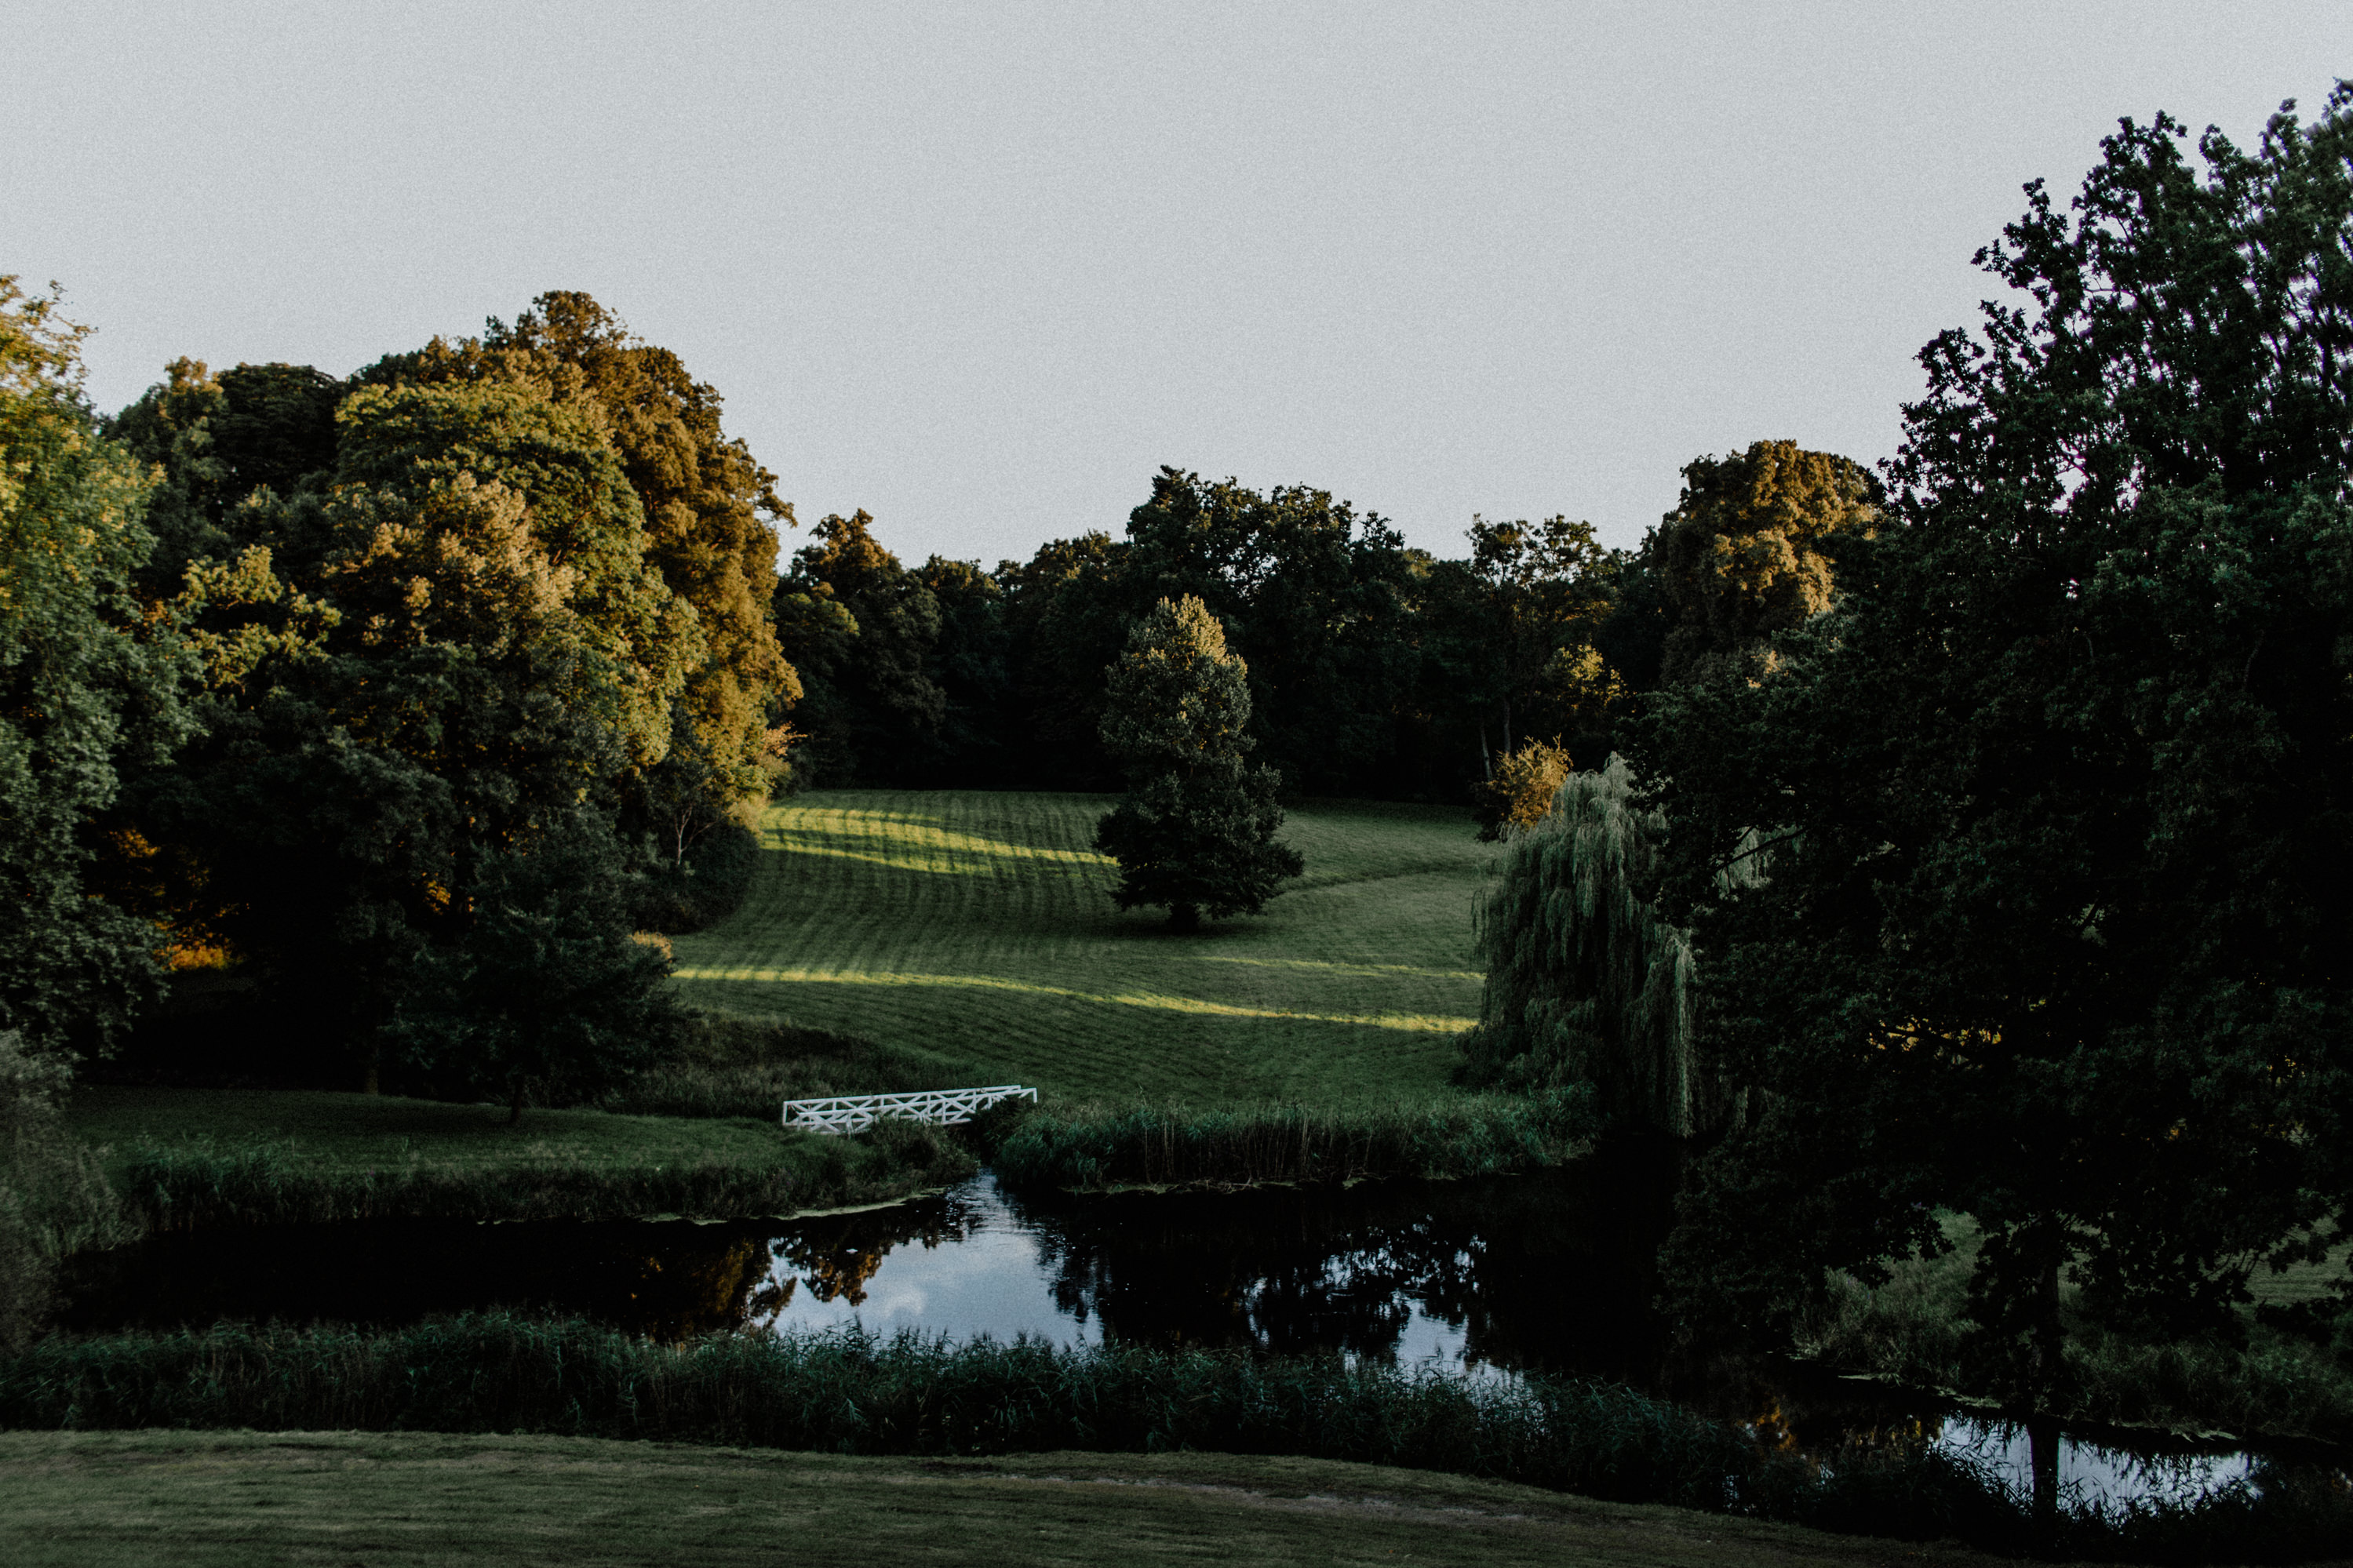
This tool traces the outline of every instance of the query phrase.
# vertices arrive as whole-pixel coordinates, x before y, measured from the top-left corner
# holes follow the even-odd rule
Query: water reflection
[[[974,1337],[1341,1354],[1504,1376],[1537,1370],[1627,1381],[1751,1426],[1761,1440],[1823,1454],[1854,1445],[1946,1445],[2030,1488],[2038,1478],[2080,1501],[2191,1495],[2259,1475],[2246,1457],[2044,1432],[2042,1466],[2026,1428],[1874,1385],[1787,1366],[1673,1373],[1650,1301],[1671,1180],[1659,1157],[1632,1148],[1564,1172],[1495,1181],[1099,1197],[1013,1196],[985,1176],[938,1197],[864,1212],[748,1225],[513,1225],[384,1222],[169,1236],[77,1263],[66,1327],[88,1330],[267,1320],[391,1324],[493,1305],[586,1316],[668,1341],[720,1330],[782,1332],[848,1326]]]
[[[400,1324],[437,1314],[494,1307],[552,1310],[616,1323],[666,1341],[774,1322],[786,1301],[772,1279],[772,1250],[766,1227],[616,1224],[494,1226],[432,1221],[370,1221],[160,1235],[133,1247],[73,1259],[61,1326],[81,1331],[198,1326],[222,1321]]]

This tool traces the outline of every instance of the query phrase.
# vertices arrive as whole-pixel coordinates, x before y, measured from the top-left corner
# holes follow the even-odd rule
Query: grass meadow
[[[556,1436],[415,1434],[150,1432],[0,1434],[0,1557],[19,1568],[290,1563],[620,1565],[771,1563],[784,1558],[889,1565],[970,1562],[1085,1564],[1373,1563],[1591,1563],[1597,1568],[1982,1564],[2001,1561],[1957,1548],[1853,1539],[1672,1508],[1602,1502],[1499,1482],[1319,1459],[1202,1454],[1043,1453],[1004,1458],[856,1457]]]
[[[749,1017],[773,1017],[932,1053],[970,1081],[1020,1081],[1060,1097],[1125,1100],[1176,1098],[1191,1103],[1405,1096],[1445,1091],[1461,1034],[1475,1021],[1482,977],[1472,955],[1473,913],[1490,853],[1461,810],[1353,803],[1313,803],[1291,810],[1282,837],[1304,855],[1307,873],[1257,917],[1232,917],[1187,938],[1168,934],[1161,910],[1118,911],[1110,900],[1117,868],[1091,847],[1109,797],[1046,794],[832,791],[791,797],[769,807],[761,829],[762,864],[742,909],[710,930],[676,939],[676,982],[688,1003]]]
[[[533,1110],[511,1128],[503,1108],[353,1093],[82,1086],[71,1099],[68,1120],[73,1131],[101,1150],[108,1179],[143,1226],[154,1228],[322,1221],[399,1215],[498,1220],[641,1218],[661,1214],[726,1219],[790,1213],[801,1208],[889,1200],[970,1173],[971,1156],[937,1130],[898,1123],[865,1139],[828,1139],[752,1119],[624,1115],[592,1110]]]

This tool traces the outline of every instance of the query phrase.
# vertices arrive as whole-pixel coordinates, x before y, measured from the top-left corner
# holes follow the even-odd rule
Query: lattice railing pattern
[[[791,1100],[783,1105],[783,1124],[832,1135],[860,1132],[883,1118],[915,1120],[950,1126],[970,1121],[975,1114],[1002,1101],[1025,1097],[1035,1102],[1037,1089],[1008,1085],[976,1088]]]

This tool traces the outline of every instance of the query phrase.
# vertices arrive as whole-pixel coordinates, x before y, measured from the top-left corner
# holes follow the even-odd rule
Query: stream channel
[[[490,1306],[572,1313],[668,1340],[714,1331],[812,1331],[847,1326],[949,1335],[1339,1353],[1489,1377],[1544,1372],[1629,1382],[1812,1449],[1854,1434],[1917,1430],[2028,1486],[2031,1445],[2024,1426],[1945,1400],[1784,1364],[1691,1385],[1662,1382],[1666,1344],[1652,1311],[1650,1261],[1665,1221],[1662,1183],[1610,1177],[1588,1163],[1539,1175],[1441,1183],[1398,1180],[1335,1187],[1094,1196],[1006,1193],[987,1173],[948,1192],[885,1207],[786,1221],[577,1224],[379,1221],[170,1234],[81,1261],[64,1326],[83,1331],[204,1325],[221,1320],[386,1325]],[[2263,1462],[2342,1464],[2342,1457],[2302,1447],[2259,1452],[2088,1427],[2059,1433],[2058,1479],[2082,1502],[2189,1497],[2247,1478],[2260,1485]]]

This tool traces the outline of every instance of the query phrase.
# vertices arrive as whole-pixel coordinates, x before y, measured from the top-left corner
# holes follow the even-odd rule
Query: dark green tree
[[[100,1047],[157,987],[160,932],[117,902],[98,896],[90,874],[106,844],[101,815],[115,803],[126,769],[161,764],[189,732],[192,719],[183,695],[195,671],[168,621],[154,622],[134,595],[132,579],[153,544],[142,522],[152,480],[123,447],[101,437],[81,390],[79,329],[58,317],[54,300],[25,297],[12,277],[0,276],[0,906],[8,911],[7,941],[0,943],[0,1031],[18,1031],[36,1052]]]
[[[336,464],[335,411],[347,385],[309,366],[244,364],[213,376],[203,363],[182,358],[167,367],[166,379],[104,424],[108,434],[160,468],[161,477],[147,514],[157,544],[141,574],[154,595],[167,598],[178,591],[190,561],[233,559],[249,541],[239,536],[233,512],[240,502],[262,490],[280,498],[325,485]]]
[[[1168,908],[1172,930],[1192,931],[1205,910],[1213,920],[1236,912],[1255,913],[1304,867],[1298,852],[1273,840],[1283,816],[1274,799],[1279,779],[1272,768],[1246,766],[1251,704],[1246,665],[1227,649],[1222,627],[1199,599],[1163,600],[1132,634],[1124,655],[1106,671],[1107,704],[1102,726],[1103,743],[1127,768],[1130,792],[1098,825],[1097,847],[1119,862],[1123,878],[1113,898],[1122,910],[1155,904]]]
[[[614,812],[617,783],[659,762],[672,738],[677,699],[700,652],[699,622],[647,561],[641,507],[593,406],[559,403],[531,381],[483,379],[362,385],[338,405],[332,470],[306,469],[289,495],[261,486],[211,513],[230,560],[201,555],[184,566],[178,608],[207,668],[204,738],[128,791],[117,837],[150,847],[141,865],[151,917],[206,937],[248,965],[285,1031],[310,1041],[316,1078],[373,1077],[383,1062],[374,1031],[395,1014],[419,963],[468,944],[485,869],[585,809]],[[168,485],[211,444],[186,438],[236,406],[227,376],[207,408],[205,387],[185,376],[142,405],[157,415],[196,410],[177,424],[123,416],[117,427],[155,438]]]
[[[1166,468],[1154,479],[1152,497],[1132,512],[1119,584],[1120,606],[1131,622],[1147,615],[1160,599],[1195,595],[1204,602],[1248,667],[1251,699],[1250,731],[1259,755],[1293,788],[1352,792],[1365,789],[1395,752],[1397,712],[1412,681],[1415,660],[1409,617],[1410,572],[1401,538],[1384,520],[1309,487],[1278,487],[1265,493]]]
[[[1014,683],[1013,704],[1020,721],[1011,760],[1012,777],[1030,787],[1093,791],[1116,787],[1119,769],[1102,749],[1103,670],[1121,652],[1129,626],[1123,581],[1128,546],[1096,530],[1076,539],[1050,541],[1027,563],[1003,562],[995,576],[1002,592]]]
[[[909,571],[873,536],[871,516],[861,510],[848,518],[830,514],[813,528],[814,542],[795,553],[792,571],[776,585],[776,618],[790,658],[806,668],[796,726],[808,737],[796,747],[797,763],[823,783],[903,784],[916,781],[937,747],[948,700],[932,668],[942,630],[941,604],[919,574]]]
[[[1669,1262],[1688,1304],[1721,1323],[1765,1330],[1819,1289],[1827,1267],[1877,1279],[1886,1259],[1943,1249],[1937,1210],[1969,1215],[1985,1237],[1969,1294],[1974,1353],[1988,1382],[2047,1405],[2064,1396],[2063,1285],[2080,1285],[2084,1309],[2127,1329],[2232,1333],[2251,1267],[2321,1254],[2353,1194],[2353,89],[2340,87],[2314,125],[2282,111],[2251,153],[2210,130],[2193,163],[2176,122],[2123,123],[2069,212],[2033,184],[2027,211],[1978,260],[2015,293],[1924,350],[1928,393],[1912,406],[1875,538],[1851,528],[1831,537],[1837,605],[1779,637],[1773,673],[1701,679],[1656,699],[1636,757],[1666,818],[1662,912],[1692,930],[1704,991],[1700,1045],[1714,1071],[1763,1093],[1697,1168]]]
[[[488,1093],[510,1105],[510,1123],[520,1121],[526,1104],[573,1101],[591,1096],[625,1078],[662,1047],[681,1016],[663,984],[670,965],[665,946],[631,937],[622,853],[606,817],[591,810],[542,825],[528,844],[487,858],[462,892],[471,912],[464,941],[427,950],[410,968],[398,1007],[385,1033],[409,1071],[443,1096]]]
[[[918,782],[937,786],[1001,787],[1011,780],[1018,724],[1006,595],[996,578],[974,562],[953,561],[934,555],[916,574],[940,607],[940,628],[928,666],[943,694],[943,717],[930,754],[920,762]]]

